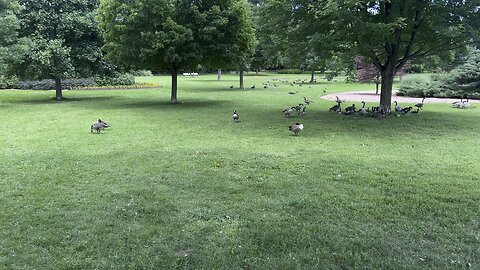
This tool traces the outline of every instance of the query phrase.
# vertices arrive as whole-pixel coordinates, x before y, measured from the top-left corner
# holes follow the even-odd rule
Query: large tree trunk
[[[217,73],[218,71],[217,75],[217,79],[219,82],[222,78],[222,71],[223,70],[219,69],[218,69]]]
[[[314,83],[315,81],[315,70],[316,69],[312,68],[311,73],[311,78],[310,83]]]
[[[379,82],[377,81],[375,81],[376,89],[376,91],[375,95],[378,95],[379,89]]]
[[[178,67],[174,64],[172,64],[171,74],[172,80],[171,97],[170,102],[173,103],[177,103],[177,83]]]
[[[57,76],[59,77],[55,77],[55,83],[56,99],[57,101],[61,101],[63,99],[62,88],[61,77]]]
[[[389,109],[390,111],[391,105],[392,93],[394,76],[395,74],[395,64],[389,63],[381,70],[381,86],[380,103],[380,107],[384,109]]]
[[[244,71],[242,67],[239,72],[240,78],[240,89],[244,89]]]

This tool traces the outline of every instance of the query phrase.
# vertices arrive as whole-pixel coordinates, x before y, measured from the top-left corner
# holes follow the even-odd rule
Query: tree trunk
[[[380,107],[384,109],[390,109],[391,107],[391,102],[393,85],[393,81],[395,73],[395,65],[391,63],[388,63],[381,71],[381,86],[380,103]]]
[[[240,75],[240,89],[244,89],[244,72],[243,68],[241,68],[239,73]]]
[[[218,76],[217,74],[217,79],[219,82],[222,78],[222,70],[220,69],[219,68],[217,72]]]
[[[172,78],[171,98],[170,101],[172,103],[177,103],[177,81],[178,67],[174,64],[172,64],[171,74]]]
[[[312,68],[311,73],[311,78],[310,83],[314,83],[315,81],[315,70],[316,69]]]
[[[377,81],[375,82],[376,86],[376,91],[375,95],[378,95],[379,89],[379,82]]]
[[[57,101],[61,101],[63,99],[62,88],[61,77],[57,76],[59,77],[55,77],[55,85],[56,95],[56,99]]]

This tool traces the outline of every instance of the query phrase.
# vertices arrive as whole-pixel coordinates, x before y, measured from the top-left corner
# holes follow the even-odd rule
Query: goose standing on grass
[[[289,126],[289,131],[295,132],[293,133],[297,136],[299,132],[301,132],[302,131],[304,127],[303,124],[297,123],[296,122],[293,126]]]
[[[467,96],[467,100],[462,102],[462,103],[460,107],[461,108],[468,108],[470,104],[469,102],[469,98]]]
[[[295,110],[295,107],[291,107],[293,108],[283,110],[283,113],[285,117],[290,117],[292,112]]]
[[[288,94],[293,95],[294,95],[298,93],[298,91],[291,91],[289,92],[288,93]]]
[[[310,105],[312,103],[314,102],[310,100],[305,97],[303,97],[305,104]]]
[[[424,103],[425,97],[421,100],[423,101],[420,103],[415,104],[414,106],[420,109],[422,109]]]
[[[337,95],[336,97],[336,102],[339,103],[343,103],[347,101],[343,99],[344,100],[340,99]]]
[[[93,133],[93,130],[96,130],[98,134],[100,131],[106,129],[110,127],[108,124],[101,119],[98,119],[97,123],[95,123],[92,125],[91,126],[91,133]]]
[[[418,107],[416,111],[411,111],[412,114],[418,114],[420,109]]]
[[[402,109],[400,106],[399,107],[397,101],[394,101],[395,105],[395,110],[396,112],[400,112]]]
[[[254,85],[250,87],[252,88],[250,89],[255,89],[256,86]]]
[[[236,110],[235,112],[234,110],[232,117],[234,122],[238,122],[239,120],[239,115]]]

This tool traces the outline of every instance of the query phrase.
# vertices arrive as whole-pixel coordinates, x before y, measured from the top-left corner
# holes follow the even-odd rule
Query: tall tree
[[[391,1],[355,1],[347,0],[337,1],[329,0],[327,5],[322,8],[323,12],[336,15],[333,29],[348,29],[349,33],[345,33],[345,41],[361,55],[365,56],[379,69],[381,76],[381,88],[380,105],[385,108],[391,108],[392,89],[394,76],[407,62],[417,58],[445,53],[456,48],[463,47],[472,40],[474,32],[468,27],[466,18],[473,12],[478,12],[478,5],[472,5],[472,1],[464,1],[460,0],[448,1],[407,0]]]
[[[16,0],[0,0],[0,80],[2,80],[11,74],[11,68],[13,64],[18,63],[18,60],[25,51],[25,47],[27,46],[28,39],[25,38],[21,39],[18,36],[18,32],[20,28],[20,22],[17,15],[20,9],[20,6]]]
[[[177,103],[177,74],[181,68],[194,68],[199,64],[217,68],[228,67],[236,63],[241,63],[253,49],[254,39],[254,33],[251,23],[251,18],[245,0],[219,0],[199,1],[177,0],[140,0],[134,1],[112,0],[101,1],[99,12],[99,17],[104,34],[105,43],[104,47],[108,58],[129,68],[160,70],[170,70],[172,79],[171,103]]]
[[[98,4],[98,0],[44,0],[40,1],[20,0],[19,2],[23,7],[20,17],[22,21],[21,35],[32,39],[31,47],[28,54],[22,59],[24,63],[16,70],[24,77],[40,79],[45,78],[51,78],[55,79],[56,98],[59,102],[63,98],[62,89],[62,79],[75,76],[89,76],[96,72],[101,61],[101,37],[95,17],[95,11]]]
[[[287,63],[293,66],[306,68],[312,72],[311,81],[313,83],[315,76],[315,70],[322,69],[326,66],[327,62],[331,60],[335,51],[342,51],[339,41],[339,34],[331,29],[332,14],[321,12],[323,8],[319,8],[327,1],[295,0],[271,0],[261,7],[261,15],[260,24],[264,31],[270,33],[266,35],[270,42],[269,51],[280,51],[285,58]]]

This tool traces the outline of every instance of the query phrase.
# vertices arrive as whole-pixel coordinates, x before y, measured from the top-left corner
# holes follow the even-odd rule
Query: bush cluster
[[[116,76],[99,76],[91,78],[86,78],[68,79],[62,80],[62,89],[66,90],[93,87],[126,86],[135,85],[135,77],[131,74],[116,74]],[[51,79],[43,79],[45,80],[36,81],[32,80],[9,83],[5,81],[1,81],[8,85],[5,87],[21,89],[26,90],[55,90],[55,81]],[[2,88],[2,84],[0,84],[0,88]]]
[[[278,74],[303,74],[303,71],[299,69],[282,69],[277,71]]]
[[[45,79],[38,81],[19,81],[15,88],[27,90],[55,90],[55,81],[51,79]],[[81,87],[95,86],[94,80],[90,79],[66,79],[62,81],[62,89],[73,89]]]
[[[401,81],[399,89],[399,95],[402,95],[418,97],[444,97],[463,98],[467,97],[472,98],[480,98],[480,50],[472,50],[465,61],[465,63],[448,73],[444,74],[435,74],[429,79],[418,77],[407,77]]]
[[[135,71],[131,71],[130,74],[132,74],[134,76],[153,76],[152,72],[149,70],[133,70]]]
[[[134,75],[130,74],[118,74],[115,76],[98,76],[93,78],[96,84],[96,86],[120,86],[120,85],[124,86],[131,85],[135,84],[135,79]]]
[[[8,77],[0,76],[0,89],[7,89],[14,88],[17,83],[18,83],[18,79],[15,77]]]

